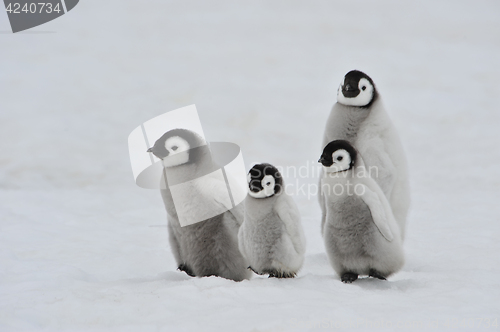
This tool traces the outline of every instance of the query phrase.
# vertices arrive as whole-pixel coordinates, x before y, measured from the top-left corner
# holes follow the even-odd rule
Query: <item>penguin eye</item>
[[[170,148],[174,151],[175,151],[179,148],[177,146],[173,146]]]
[[[268,182],[267,181],[266,186],[268,186],[272,183]]]
[[[340,161],[344,158],[341,156],[340,156],[336,158],[338,159],[336,160]]]
[[[362,86],[362,89],[363,91],[366,90],[366,86]]]

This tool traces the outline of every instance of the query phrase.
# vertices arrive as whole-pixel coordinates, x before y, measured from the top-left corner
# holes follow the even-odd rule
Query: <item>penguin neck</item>
[[[164,170],[166,169],[164,169],[162,173],[160,185],[160,191],[166,210],[168,215],[172,217],[177,218],[177,214],[171,191],[168,185],[168,183],[166,179],[166,174]]]
[[[355,166],[351,168],[343,171],[333,172],[324,172],[324,178],[333,180],[337,183],[342,183],[346,181],[352,180],[354,176],[354,172]]]
[[[177,214],[170,187],[182,183],[197,179],[218,169],[217,165],[213,162],[209,148],[205,144],[205,146],[195,148],[190,150],[190,160],[188,163],[171,167],[163,167],[162,172],[160,185],[162,197],[168,214],[176,218],[177,218]]]
[[[253,219],[261,220],[263,216],[267,215],[272,212],[273,207],[281,195],[282,194],[278,193],[270,197],[262,198],[255,198],[249,195],[248,194],[245,200],[245,214],[251,215]]]
[[[218,166],[213,162],[209,147],[205,145],[190,150],[190,155],[189,160],[187,163],[171,167],[164,167],[164,176],[165,174],[169,186],[187,182],[204,176],[217,170]]]
[[[355,106],[349,106],[341,104],[337,102],[332,110],[331,117],[328,121],[332,127],[328,132],[334,133],[334,137],[328,137],[329,141],[340,139],[346,140],[352,142],[356,140],[359,130],[363,123],[369,116],[371,112],[371,108],[363,108]]]
[[[392,126],[392,122],[385,110],[383,103],[379,95],[376,101],[372,104],[369,111],[369,115],[362,123],[360,130],[360,132],[364,132],[368,131],[375,130],[379,132],[386,129],[391,126]]]

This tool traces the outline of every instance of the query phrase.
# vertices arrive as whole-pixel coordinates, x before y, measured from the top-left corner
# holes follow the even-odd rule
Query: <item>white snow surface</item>
[[[396,0],[312,1],[179,1],[83,0],[69,13],[49,23],[18,34],[11,34],[6,13],[0,9],[0,274],[0,331],[216,331],[367,330],[381,323],[390,330],[472,330],[493,325],[500,315],[500,150],[498,146],[500,135],[500,3],[495,0],[459,1],[400,1]],[[387,281],[361,279],[350,285],[342,284],[328,262],[320,234],[320,211],[316,198],[300,192],[294,197],[302,214],[307,241],[306,263],[296,279],[278,280],[258,276],[239,283],[217,277],[191,278],[177,270],[168,243],[165,211],[158,191],[142,189],[134,185],[127,147],[127,135],[141,123],[167,111],[196,103],[207,138],[211,141],[229,141],[241,145],[247,168],[256,162],[298,167],[315,164],[321,152],[323,127],[344,74],[353,69],[363,70],[374,79],[391,117],[399,131],[409,159],[412,190],[412,203],[405,245],[406,265]],[[317,175],[297,179],[289,174],[285,181],[305,186],[317,183]]]

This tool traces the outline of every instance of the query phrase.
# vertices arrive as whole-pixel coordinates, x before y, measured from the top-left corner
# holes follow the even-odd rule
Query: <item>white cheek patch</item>
[[[165,147],[169,154],[169,155],[162,159],[162,164],[163,162],[164,167],[172,167],[184,164],[188,162],[189,158],[189,151],[190,147],[188,142],[184,139],[178,136],[174,136],[169,138],[165,141]],[[175,150],[172,148],[176,147]]]
[[[176,153],[168,156],[162,159],[162,164],[163,162],[164,167],[171,167],[181,165],[187,163],[189,159],[189,151],[183,151]]]
[[[273,195],[274,195],[275,180],[273,176],[269,175],[267,175],[261,180],[261,184],[263,188],[261,191],[257,192],[252,192],[249,188],[249,195],[255,198],[262,198],[269,197]]]
[[[337,96],[337,101],[341,104],[349,106],[364,106],[368,105],[371,101],[373,97],[374,87],[367,79],[363,78],[359,80],[358,86],[360,93],[356,97],[350,98],[345,97],[342,92],[342,88],[339,88]],[[365,90],[362,89],[365,87]]]
[[[169,138],[165,141],[165,147],[168,152],[169,152],[169,156],[177,154],[186,151],[190,149],[189,143],[184,139],[178,136],[174,136]],[[177,147],[174,151],[173,147]]]
[[[324,167],[325,172],[332,173],[334,173],[344,171],[349,169],[350,167],[351,159],[349,154],[346,150],[342,149],[335,151],[332,155],[332,159],[334,163],[330,166],[329,167],[325,166]],[[343,158],[340,161],[336,158],[341,157]]]
[[[270,175],[266,175],[262,180],[261,183],[267,196],[270,196],[274,194],[275,181],[274,177]]]

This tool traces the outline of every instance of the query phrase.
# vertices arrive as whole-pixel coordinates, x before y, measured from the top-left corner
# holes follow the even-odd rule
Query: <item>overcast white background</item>
[[[474,327],[500,317],[500,238],[500,130],[500,3],[496,1],[275,1],[112,1],[82,0],[71,12],[51,22],[22,33],[12,34],[5,11],[0,11],[0,330],[153,331],[273,331],[334,329],[334,323],[355,321],[360,331],[376,320],[393,323],[393,331],[402,326],[439,324],[440,331],[471,317]],[[166,216],[159,192],[135,187],[128,154],[127,139],[130,132],[142,123],[165,112],[196,103],[207,140],[233,142],[241,145],[247,168],[255,161],[298,167],[316,162],[320,154],[323,128],[343,75],[351,69],[363,70],[372,77],[401,136],[409,161],[413,197],[405,246],[407,261],[402,270],[387,281],[360,280],[350,285],[342,284],[327,261],[319,231],[320,211],[315,197],[296,196],[308,242],[305,265],[295,280],[256,278],[238,283],[219,278],[191,278],[177,270],[168,245]],[[317,178],[300,179],[299,184],[317,183]]]

